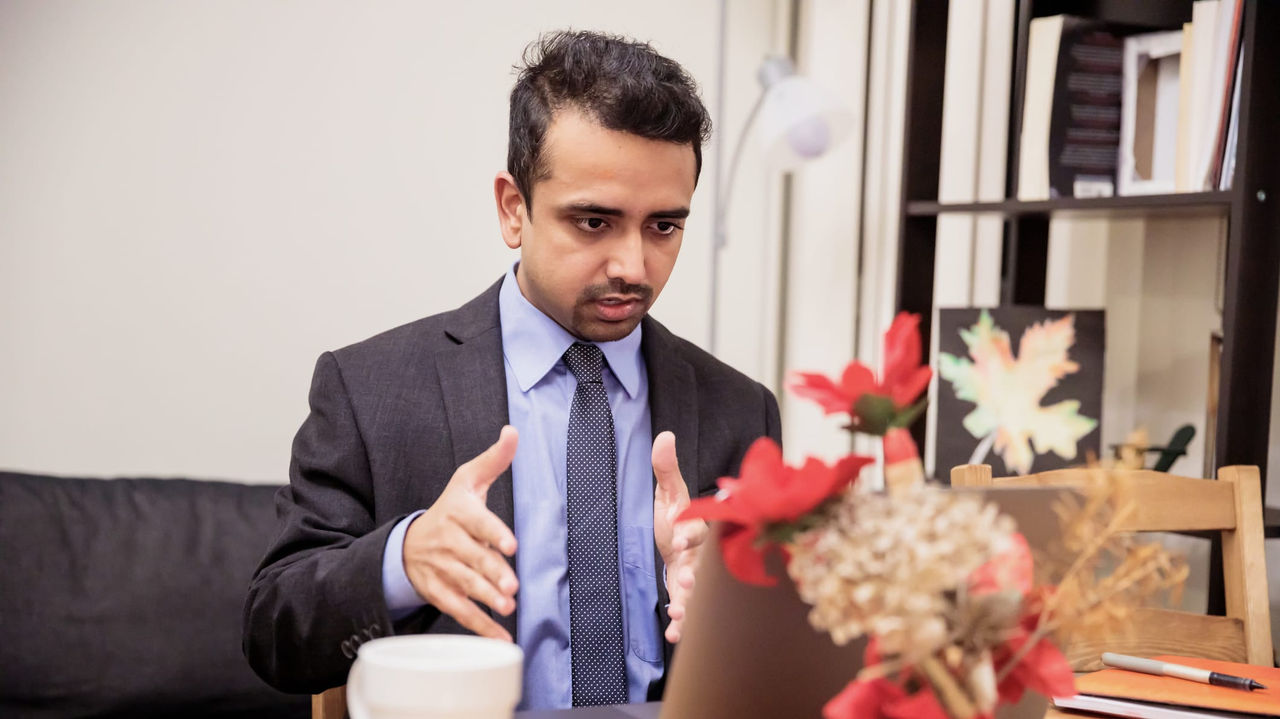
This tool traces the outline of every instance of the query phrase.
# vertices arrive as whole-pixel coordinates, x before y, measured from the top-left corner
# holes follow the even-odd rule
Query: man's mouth
[[[595,308],[597,316],[601,319],[610,322],[620,322],[631,318],[636,314],[643,311],[646,303],[641,298],[633,296],[608,296],[593,300],[592,304]]]

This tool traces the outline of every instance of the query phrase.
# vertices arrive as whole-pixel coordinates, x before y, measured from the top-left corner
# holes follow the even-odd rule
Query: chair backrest
[[[339,686],[325,691],[320,694],[312,695],[312,710],[311,715],[312,719],[348,719],[345,692],[345,686]]]
[[[1220,468],[1217,480],[1188,478],[1145,470],[1115,470],[1130,479],[1136,507],[1123,530],[1134,532],[1221,532],[1227,617],[1216,617],[1156,608],[1140,609],[1130,623],[1131,630],[1123,637],[1109,638],[1105,645],[1096,641],[1074,641],[1064,650],[1076,671],[1101,668],[1099,655],[1104,651],[1143,656],[1166,654],[1193,656],[1269,666],[1273,664],[1259,471],[1255,465]],[[1081,486],[1088,478],[1089,469],[1058,470],[1018,477],[994,478],[988,465],[964,465],[951,470],[952,486]]]

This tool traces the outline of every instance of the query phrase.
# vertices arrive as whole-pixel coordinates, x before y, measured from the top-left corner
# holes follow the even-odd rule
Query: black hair
[[[547,175],[542,152],[545,134],[556,112],[570,106],[608,129],[691,146],[695,156],[695,184],[700,173],[702,162],[701,146],[711,135],[711,119],[699,96],[695,81],[678,63],[657,53],[650,45],[612,34],[568,30],[545,34],[526,48],[517,80],[510,97],[508,169],[531,212],[533,183]]]

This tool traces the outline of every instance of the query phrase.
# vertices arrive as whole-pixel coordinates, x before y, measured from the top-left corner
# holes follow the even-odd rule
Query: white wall
[[[454,3],[229,0],[225,2],[10,0],[0,8],[0,286],[0,467],[53,473],[180,475],[274,482],[285,479],[290,439],[306,412],[306,393],[315,356],[389,327],[456,306],[494,281],[515,258],[498,238],[490,187],[493,174],[505,165],[507,95],[522,48],[542,30],[568,26],[612,30],[648,40],[692,71],[714,113],[718,4],[709,0],[655,0],[639,5],[578,0]],[[687,338],[706,345],[713,152],[710,146],[679,264],[654,314]],[[755,85],[755,60],[777,46],[780,0],[733,0],[728,75],[729,127],[740,123]],[[723,356],[761,380],[771,380],[762,343],[772,341],[770,327],[742,322],[721,344]],[[750,278],[775,237],[764,222],[735,224],[736,271]],[[741,212],[768,206],[768,179],[759,167],[743,166]],[[763,306],[750,282],[740,282],[729,311],[751,313]]]

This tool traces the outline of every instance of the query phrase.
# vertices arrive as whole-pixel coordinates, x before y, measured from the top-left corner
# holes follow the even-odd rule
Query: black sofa
[[[310,710],[310,697],[276,692],[253,673],[241,651],[242,612],[248,581],[276,532],[273,496],[278,487],[176,479],[81,479],[0,472],[0,717],[307,717]]]

